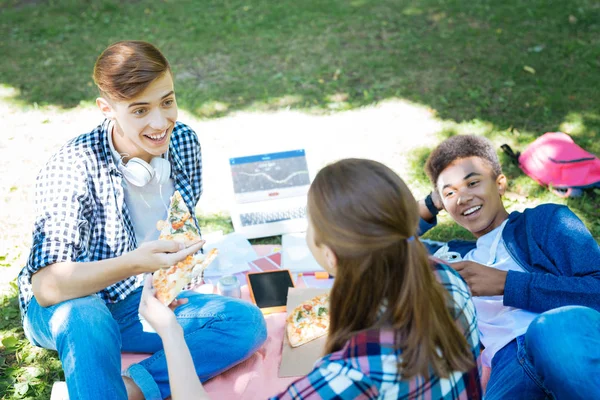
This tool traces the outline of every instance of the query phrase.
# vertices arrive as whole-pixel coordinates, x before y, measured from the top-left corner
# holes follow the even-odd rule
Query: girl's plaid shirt
[[[341,350],[325,356],[316,362],[314,369],[306,376],[294,382],[286,391],[271,399],[295,399],[299,400],[334,399],[430,399],[446,400],[455,399],[481,399],[479,354],[480,350],[475,308],[467,285],[457,272],[447,265],[434,265],[433,271],[437,279],[450,294],[447,307],[466,339],[473,356],[475,366],[470,370],[465,372],[455,371],[447,378],[441,378],[430,371],[430,380],[419,376],[406,380],[398,368],[402,355],[397,345],[395,332],[390,330],[373,329],[358,333],[349,340]]]
[[[31,276],[41,268],[55,263],[68,261],[85,262],[95,261],[117,257],[136,248],[137,244],[132,222],[124,199],[123,178],[111,154],[108,139],[108,119],[92,131],[75,138],[64,145],[47,163],[37,177],[35,191],[35,221],[33,235],[33,242],[27,263],[18,278],[21,315],[24,316],[33,295],[31,288]],[[172,132],[168,155],[171,163],[171,177],[190,210],[194,210],[202,192],[202,177],[201,148],[195,132],[185,124],[177,122]],[[108,303],[115,303],[127,297],[130,293],[143,284],[142,276],[133,276],[107,287],[97,294]]]

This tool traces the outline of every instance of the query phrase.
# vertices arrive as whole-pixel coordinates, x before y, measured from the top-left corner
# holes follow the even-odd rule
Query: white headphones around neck
[[[149,164],[140,158],[131,158],[125,165],[122,160],[118,163],[118,168],[121,172],[126,180],[135,186],[142,187],[152,182],[157,183],[161,185],[167,183],[170,177],[171,169],[170,163],[167,159],[160,157],[154,157]]]

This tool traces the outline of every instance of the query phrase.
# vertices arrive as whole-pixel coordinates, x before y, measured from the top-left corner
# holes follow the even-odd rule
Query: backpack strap
[[[548,187],[551,192],[559,197],[564,198],[574,198],[581,197],[583,194],[583,190],[580,188],[558,188]]]
[[[511,147],[507,144],[503,144],[502,146],[501,144],[501,149],[508,155],[515,164],[519,165],[519,158],[521,154],[520,152],[514,152]]]

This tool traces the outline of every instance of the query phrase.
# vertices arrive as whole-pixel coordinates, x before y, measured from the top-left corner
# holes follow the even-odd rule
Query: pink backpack
[[[542,135],[533,142],[521,153],[516,153],[506,144],[500,146],[519,166],[526,174],[542,185],[548,187],[556,194],[562,197],[576,197],[582,194],[582,189],[594,187],[600,187],[600,159],[577,145],[569,135],[561,132],[550,132]]]

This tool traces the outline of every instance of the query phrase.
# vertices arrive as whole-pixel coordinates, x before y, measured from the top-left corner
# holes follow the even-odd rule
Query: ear
[[[498,188],[498,193],[499,191],[500,196],[503,196],[506,191],[507,187],[507,179],[505,175],[504,174],[500,174],[496,179],[496,184]]]
[[[326,245],[322,245],[324,246],[324,250],[325,260],[329,269],[334,272],[337,270],[337,257],[336,255],[330,247]]]
[[[103,113],[105,117],[109,119],[114,120],[116,116],[116,113],[113,107],[110,102],[106,99],[102,97],[98,97],[96,100],[96,103],[101,112]]]

